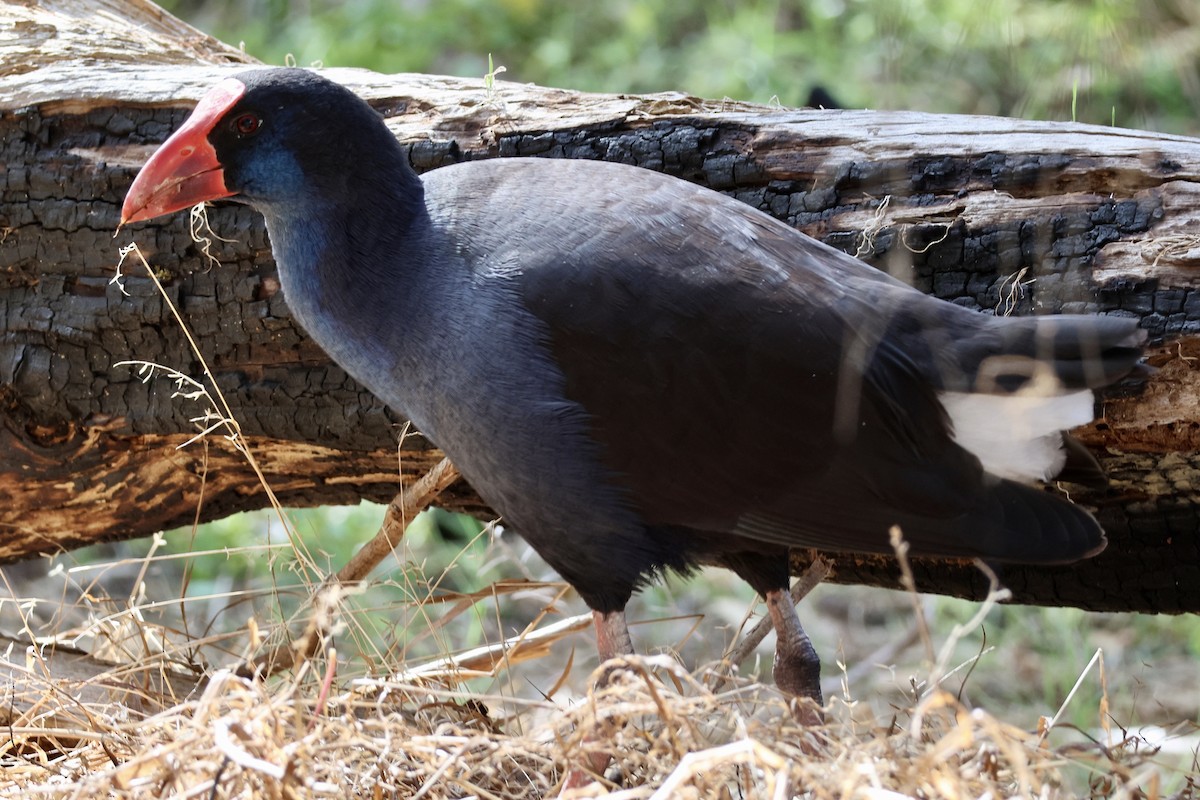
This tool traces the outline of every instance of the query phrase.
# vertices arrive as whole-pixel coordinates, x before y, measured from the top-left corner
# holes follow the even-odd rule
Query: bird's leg
[[[624,610],[608,612],[602,612],[593,610],[593,615],[597,638],[597,645],[600,659],[602,663],[616,657],[624,655],[632,655],[634,652]]]
[[[592,610],[597,639],[597,646],[601,664],[619,656],[632,655],[634,652],[624,610],[605,612]],[[584,756],[585,768],[573,766],[569,769],[563,783],[563,790],[584,786],[592,782],[592,775],[603,775],[611,760],[610,753],[592,751]],[[604,671],[597,681],[597,688],[603,687],[611,676],[612,671]],[[584,741],[594,740],[590,735]]]
[[[766,592],[764,596],[777,637],[773,674],[777,687],[792,698],[792,710],[797,721],[804,726],[823,725],[823,697],[820,684],[820,660],[808,636],[803,629],[788,590],[784,588]]]

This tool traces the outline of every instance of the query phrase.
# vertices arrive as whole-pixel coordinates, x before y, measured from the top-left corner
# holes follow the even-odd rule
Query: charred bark
[[[123,361],[153,362],[200,380],[201,366],[152,281],[135,265],[114,283],[118,246],[137,241],[199,345],[277,496],[292,505],[390,499],[401,478],[433,463],[438,453],[417,435],[400,441],[404,423],[332,364],[293,322],[281,293],[261,220],[241,206],[211,208],[211,260],[181,217],[113,236],[121,200],[138,168],[209,85],[250,60],[143,3],[3,5],[0,20],[15,35],[0,39],[0,359],[0,559],[9,560],[104,539],[130,537],[267,504],[241,454],[217,436],[182,449],[206,403],[174,397],[170,378],[143,379]],[[646,96],[596,95],[501,82],[338,70],[331,73],[373,101],[423,170],[465,159],[522,155],[616,160],[660,170],[728,193],[951,302],[993,313],[1103,312],[1137,316],[1155,339],[1156,374],[1142,387],[1113,391],[1104,401],[1104,420],[1079,433],[1113,476],[1108,491],[1069,490],[1076,500],[1097,509],[1111,537],[1107,553],[1083,565],[1057,569],[1008,568],[1002,576],[1021,602],[1169,612],[1200,610],[1200,379],[1200,299],[1195,274],[1200,252],[1200,140],[1077,124],[887,112],[793,110],[708,101],[681,94]],[[922,590],[977,597],[986,583],[973,566],[939,561],[916,564]],[[838,558],[835,580],[895,585],[895,566],[889,559]],[[451,492],[449,507],[487,513],[468,486]]]

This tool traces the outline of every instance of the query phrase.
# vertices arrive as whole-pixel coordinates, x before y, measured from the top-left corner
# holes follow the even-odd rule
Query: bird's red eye
[[[256,133],[261,124],[261,120],[257,115],[250,113],[245,113],[236,117],[233,121],[232,126],[237,135],[242,136],[248,136]]]

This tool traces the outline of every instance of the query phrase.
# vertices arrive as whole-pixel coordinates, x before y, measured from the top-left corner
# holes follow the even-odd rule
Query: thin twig
[[[336,582],[344,585],[361,580],[386,557],[393,552],[403,537],[408,525],[417,514],[431,504],[436,497],[460,477],[459,472],[447,458],[443,459],[409,487],[396,495],[389,504],[379,531],[331,578],[327,578],[325,583]]]
[[[1103,649],[1098,647],[1091,659],[1080,674],[1072,688],[1053,717],[1047,721],[1043,720],[1039,727],[1038,745],[1042,743],[1061,718],[1087,676],[1098,662],[1103,670]]]
[[[731,667],[740,664],[748,658],[773,628],[771,617],[765,614],[757,624],[728,650],[723,657],[722,661]],[[817,555],[791,588],[790,593],[793,604],[797,604],[832,573],[832,564],[827,558]],[[716,688],[726,683],[723,677]]]
[[[459,472],[448,459],[444,458],[421,478],[395,496],[388,506],[379,530],[338,572],[325,578],[312,595],[313,602],[331,590],[359,582],[396,548],[413,518],[432,503],[441,492],[459,478]],[[291,668],[297,663],[315,655],[328,628],[332,623],[331,619],[328,624],[311,624],[299,640],[278,646],[257,663],[248,662],[239,668],[238,673],[243,676],[258,674],[266,677]]]
[[[873,652],[861,659],[853,666],[841,673],[830,677],[822,681],[822,691],[827,696],[834,694],[845,687],[854,685],[882,666],[891,666],[897,657],[920,639],[920,623],[915,620],[903,634],[898,638],[888,640]]]
[[[935,652],[932,639],[924,613],[920,596],[916,587],[915,579],[908,559],[909,545],[903,538],[903,534],[900,526],[892,526],[889,532],[890,542],[894,550],[901,572],[901,584],[906,591],[914,608],[914,618],[918,625],[921,640],[925,650],[928,662],[932,664],[935,659]]]

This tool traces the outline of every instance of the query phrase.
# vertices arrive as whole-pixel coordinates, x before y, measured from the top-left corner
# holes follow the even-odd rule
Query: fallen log
[[[182,448],[219,387],[275,494],[287,505],[388,501],[401,481],[434,465],[440,454],[333,364],[293,322],[280,289],[261,220],[244,207],[222,204],[207,214],[215,236],[198,244],[185,218],[114,235],[122,197],[138,168],[209,85],[253,60],[143,3],[58,1],[0,7],[6,35],[0,37],[0,140],[5,164],[0,191],[0,560],[10,560],[171,527],[267,505],[266,495],[237,449],[216,436]],[[479,79],[328,70],[375,104],[422,171],[464,159],[523,155],[617,160],[664,171],[735,196],[952,302],[992,313],[1104,312],[1137,316],[1155,339],[1150,362],[1159,369],[1145,384],[1108,393],[1100,421],[1078,432],[1113,477],[1108,490],[1067,489],[1077,501],[1097,509],[1111,542],[1102,556],[1070,568],[1007,568],[1002,577],[1019,601],[1097,610],[1200,611],[1200,380],[1200,300],[1194,271],[1200,264],[1200,141],[1185,137],[1078,124],[895,112],[794,110],[674,95],[601,95]],[[921,560],[914,568],[921,590],[981,597],[987,582],[970,564]],[[198,342],[216,382],[196,401],[176,396],[170,377],[145,381],[135,361],[203,381],[199,360],[169,309],[168,299]],[[896,585],[892,559],[837,557],[834,580]],[[127,265],[117,281],[118,246],[134,241],[145,251],[166,296],[144,272]],[[448,507],[485,516],[488,509],[461,483],[442,497]]]

